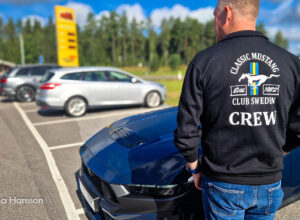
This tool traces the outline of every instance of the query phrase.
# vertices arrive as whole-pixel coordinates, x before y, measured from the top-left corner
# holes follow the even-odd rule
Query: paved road
[[[60,111],[40,111],[34,103],[17,103],[0,97],[0,165],[1,169],[0,174],[0,187],[1,191],[0,198],[0,220],[18,219],[31,220],[39,219],[43,220],[52,219],[58,220],[71,219],[87,219],[76,192],[77,187],[75,179],[75,173],[80,167],[80,159],[78,153],[78,149],[82,143],[99,130],[116,120],[130,115],[145,112],[153,109],[140,108],[126,108],[114,110],[103,110],[90,112],[83,117],[75,119],[67,117]],[[281,219],[296,220],[300,219],[299,201],[281,210],[278,214],[277,220]]]

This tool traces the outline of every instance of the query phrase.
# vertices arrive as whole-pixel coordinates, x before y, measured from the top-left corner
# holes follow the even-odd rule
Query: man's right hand
[[[193,174],[194,183],[195,187],[199,190],[202,190],[201,184],[202,182],[202,174],[200,173],[195,173],[197,174]]]
[[[283,150],[283,155],[285,156],[290,152],[284,152]]]

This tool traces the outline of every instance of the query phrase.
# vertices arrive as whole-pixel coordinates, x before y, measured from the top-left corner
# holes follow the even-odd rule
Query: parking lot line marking
[[[60,149],[73,147],[80,146],[85,142],[78,142],[80,143],[67,144],[63,145],[53,146],[49,147],[50,150],[55,150]]]
[[[49,121],[43,122],[33,123],[34,126],[39,126],[55,124],[71,122],[77,121],[81,121],[95,119],[110,117],[116,116],[119,115],[131,115],[139,113],[143,113],[147,111],[148,110],[142,109],[144,110],[139,110],[131,111],[133,110],[129,111],[120,113],[121,112],[116,112],[114,113],[101,115],[93,116],[79,118],[69,119],[65,119],[61,120]]]
[[[27,106],[31,105],[35,106],[37,105],[33,102],[21,102],[20,107],[23,106]]]
[[[33,109],[23,110],[25,113],[29,113],[36,112],[40,109],[35,108],[37,109]]]
[[[83,208],[75,210],[78,215],[84,214],[85,212]]]
[[[61,199],[68,218],[70,220],[80,220],[79,216],[76,211],[75,206],[68,191],[67,187],[61,175],[57,166],[54,158],[46,142],[45,141],[31,122],[24,111],[21,108],[18,103],[14,102],[14,105],[17,110],[34,137],[40,146],[45,156],[48,165],[52,176],[58,190]]]

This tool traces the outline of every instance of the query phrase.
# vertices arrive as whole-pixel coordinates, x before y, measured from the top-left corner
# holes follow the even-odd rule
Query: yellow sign
[[[78,66],[79,64],[78,52],[77,33],[75,16],[75,12],[73,9],[61,6],[55,6],[56,27],[57,43],[58,64],[62,66]]]

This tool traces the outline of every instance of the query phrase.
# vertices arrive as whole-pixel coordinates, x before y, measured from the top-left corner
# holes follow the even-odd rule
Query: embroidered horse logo
[[[253,82],[257,82],[257,85],[255,86],[259,86],[266,82],[267,80],[272,78],[275,77],[280,77],[280,75],[271,74],[269,77],[264,75],[252,75],[249,73],[245,73],[240,77],[239,82],[242,82],[240,81],[246,78],[248,79],[248,86],[253,86]]]

